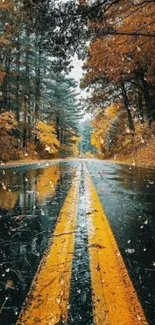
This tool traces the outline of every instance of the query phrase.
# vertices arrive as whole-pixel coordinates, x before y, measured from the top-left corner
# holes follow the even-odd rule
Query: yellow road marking
[[[67,321],[71,275],[72,267],[72,260],[74,249],[74,245],[76,221],[80,176],[79,172],[74,179],[59,216],[51,245],[46,255],[43,259],[26,300],[25,307],[22,311],[17,322],[17,325],[52,325],[56,324],[61,320]]]
[[[139,302],[134,288],[132,284],[122,258],[116,242],[96,191],[86,168],[85,169],[86,204],[88,228],[88,234],[89,250],[90,262],[91,276],[93,295],[92,295],[94,315],[94,325],[142,325],[147,324],[142,308]]]

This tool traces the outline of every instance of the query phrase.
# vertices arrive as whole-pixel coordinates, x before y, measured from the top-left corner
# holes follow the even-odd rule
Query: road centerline
[[[88,235],[89,247],[90,263],[92,287],[93,294],[92,294],[94,314],[94,325],[144,325],[148,324],[134,288],[130,279],[116,242],[108,221],[103,209],[95,188],[87,170],[85,166],[85,178],[86,200],[86,204],[88,228]]]
[[[71,287],[70,292],[70,308],[68,320],[67,324],[69,325],[73,324],[88,325],[92,325],[93,323],[92,297],[90,268],[88,248],[88,238],[87,223],[86,208],[85,199],[84,176],[83,169],[82,167],[81,175],[81,179],[79,191],[79,199],[77,216],[77,220],[75,240],[75,245],[73,262],[72,267]]]
[[[28,295],[25,302],[25,306],[21,312],[16,324],[19,325],[33,325],[37,324],[42,325],[52,325],[56,324],[62,320],[67,321],[68,315],[68,310],[70,287],[70,283],[72,267],[72,261],[74,250],[74,242],[75,238],[76,222],[78,199],[81,171],[78,169],[71,186],[60,213],[52,239],[50,247],[43,258]]]

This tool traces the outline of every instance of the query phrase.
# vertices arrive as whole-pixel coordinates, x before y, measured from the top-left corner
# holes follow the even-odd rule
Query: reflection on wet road
[[[84,182],[85,166],[88,170],[101,202],[127,269],[143,309],[137,310],[136,320],[131,319],[131,324],[146,324],[144,313],[148,324],[155,325],[155,252],[155,207],[154,203],[155,191],[155,170],[119,165],[96,160],[73,160],[57,163],[28,166],[16,168],[0,168],[0,325],[15,325],[22,309],[23,304],[29,291],[32,297],[31,285],[44,254],[51,256],[50,263],[57,265],[56,275],[52,272],[58,288],[60,281],[61,285],[60,291],[47,300],[57,299],[49,312],[53,313],[52,308],[58,312],[47,319],[44,306],[44,320],[36,317],[40,317],[37,311],[35,317],[26,316],[19,318],[18,323],[26,325],[33,324],[75,324],[79,325],[104,324],[99,319],[95,318],[95,310],[92,261],[89,237],[89,228],[87,222],[92,213],[88,208],[88,197],[86,197],[87,187]],[[63,268],[60,273],[60,261],[67,268],[68,263],[72,263],[72,267],[68,282],[62,278]],[[66,199],[70,195],[74,204],[78,197],[77,215],[73,216],[76,209],[70,202],[67,212],[61,217],[66,206]],[[61,257],[62,247],[56,255],[49,254],[51,246],[55,253],[54,245],[60,248],[60,241],[62,245],[67,245]],[[72,187],[79,169],[80,170],[79,183],[74,199]],[[58,227],[64,232],[71,233],[60,240],[55,241],[59,236]],[[130,325],[130,316],[128,322],[123,315],[122,324],[119,319],[119,325]],[[106,325],[115,325],[114,320],[110,321],[111,317],[105,317]],[[93,243],[99,255],[103,249],[98,244]],[[33,294],[38,298],[37,285],[35,284],[36,290]],[[98,265],[96,265],[96,273],[100,272]],[[61,227],[62,224],[70,230],[68,231]],[[75,221],[75,229],[71,223]],[[38,278],[43,271],[42,266]],[[101,233],[103,227],[100,221]],[[99,217],[94,215],[95,221]],[[68,216],[71,209],[72,215]],[[119,312],[113,309],[113,313]],[[98,297],[99,302],[103,300]],[[67,227],[67,217],[69,223]],[[46,267],[46,257],[44,261]],[[114,303],[112,308],[116,308]],[[108,310],[110,316],[110,306]]]
[[[1,207],[0,218],[0,245],[1,249],[0,266],[1,278],[0,282],[1,290],[1,313],[2,321],[0,324],[15,324],[16,318],[24,300],[43,254],[48,245],[48,241],[54,228],[59,212],[70,186],[73,172],[73,168],[70,169],[65,166],[55,166],[47,167],[44,169],[36,169],[28,170],[24,168],[7,170],[1,171],[0,209]]]

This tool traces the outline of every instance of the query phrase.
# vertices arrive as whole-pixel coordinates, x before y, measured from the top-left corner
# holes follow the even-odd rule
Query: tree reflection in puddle
[[[57,218],[65,197],[70,186],[73,170],[68,171],[68,166],[55,165],[44,169],[18,170],[13,169],[4,174],[1,170],[0,199],[0,288],[0,325],[10,325],[15,324],[18,314],[32,281],[44,252],[48,245],[49,239],[54,229]]]

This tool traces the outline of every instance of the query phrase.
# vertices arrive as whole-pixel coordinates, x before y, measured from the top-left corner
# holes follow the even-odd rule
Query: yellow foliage
[[[103,111],[103,110],[99,112],[96,116],[94,121],[92,121],[92,126],[96,129],[92,132],[91,139],[91,144],[100,152],[101,152],[104,146],[104,141],[107,134],[111,126],[111,124],[116,117],[117,117],[119,112],[121,108],[121,106],[117,104],[113,104],[109,106]]]
[[[81,137],[75,135],[71,137],[71,140],[77,142],[81,142],[82,138],[81,140]]]
[[[17,193],[10,192],[6,190],[2,190],[4,189],[0,190],[0,208],[6,210],[11,211],[14,207],[18,199],[18,193],[16,192]]]
[[[1,114],[0,117],[0,132],[1,136],[3,134],[7,134],[16,129],[17,129],[18,123],[16,120],[15,115],[14,113],[6,111],[6,112]]]
[[[54,195],[56,188],[56,186],[60,178],[60,166],[56,165],[57,166],[52,166],[46,169],[44,169],[43,173],[42,173],[37,181],[36,189],[38,194],[37,196],[39,201],[45,198],[46,196],[50,195],[50,196]]]
[[[79,153],[79,149],[78,145],[79,147],[79,142],[81,142],[82,138],[80,136],[74,135],[71,137],[71,142],[73,142],[73,143],[71,147],[71,151],[73,156],[76,157],[77,157]]]
[[[123,147],[125,147],[131,144],[132,142],[132,140],[130,136],[125,138],[124,137],[124,142],[122,144]]]
[[[113,104],[109,106],[105,109],[105,116],[110,120],[112,120],[117,117],[118,113],[120,110],[120,105],[114,104]]]
[[[78,143],[74,144],[73,145],[73,156],[76,157],[78,156],[79,152]]]
[[[85,153],[85,157],[89,158],[93,158],[94,156],[91,151],[89,151]]]
[[[55,153],[57,153],[60,146],[60,144],[56,136],[55,126],[54,123],[50,125],[47,125],[45,122],[39,121],[36,124],[35,129],[36,135],[40,143],[40,144],[44,146],[44,150],[52,154]]]
[[[97,129],[93,131],[91,137],[91,145],[95,147],[98,151],[101,151],[102,150],[103,138],[104,130],[102,129],[97,130]]]

